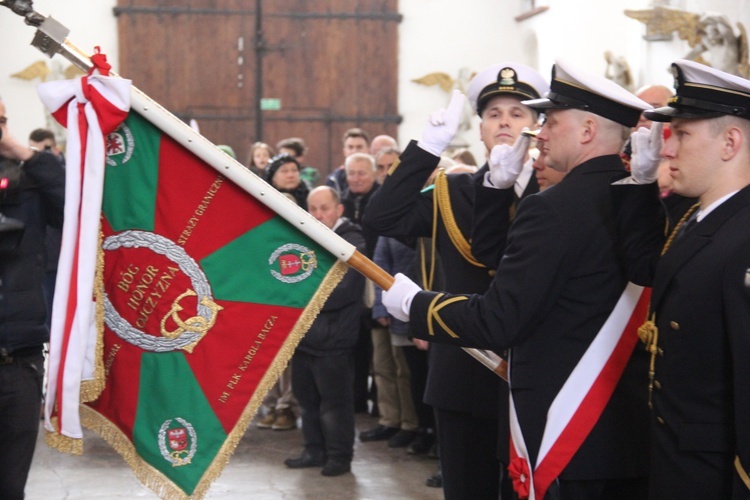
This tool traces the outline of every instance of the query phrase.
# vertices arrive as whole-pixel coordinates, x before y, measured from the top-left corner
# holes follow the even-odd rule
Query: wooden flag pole
[[[219,149],[208,140],[134,86],[131,86],[131,108],[208,164],[296,227],[339,259],[345,262],[383,289],[389,290],[395,279],[354,247],[291,200],[254,174],[242,164]],[[25,17],[27,24],[39,27],[31,44],[51,57],[58,53],[87,73],[92,65],[89,56],[78,48],[67,39],[69,30],[50,16],[45,18],[32,10],[21,12],[11,4],[18,3],[11,0],[4,0],[0,4]],[[507,381],[507,362],[492,352],[464,347],[464,350],[502,378]],[[27,5],[31,2],[20,2]]]

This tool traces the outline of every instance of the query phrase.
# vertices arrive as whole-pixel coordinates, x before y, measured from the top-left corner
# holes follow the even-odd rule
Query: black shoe
[[[330,477],[337,476],[350,472],[351,468],[349,461],[343,461],[332,459],[327,461],[321,472],[321,475]]]
[[[408,454],[424,454],[428,452],[431,448],[435,440],[435,437],[433,433],[424,432],[420,432],[418,436],[412,441],[407,450]]]
[[[434,474],[428,477],[425,482],[425,485],[429,487],[442,488],[443,482],[442,472],[440,470]]]
[[[320,467],[326,465],[326,457],[323,455],[317,455],[313,454],[308,451],[303,451],[302,455],[296,458],[289,458],[284,461],[284,464],[288,467],[294,469],[314,467]]]
[[[388,447],[393,448],[401,448],[406,447],[416,439],[419,433],[416,431],[400,430],[388,440]]]
[[[361,442],[375,441],[386,440],[392,437],[399,432],[399,428],[395,428],[379,425],[369,430],[360,433],[359,438]]]

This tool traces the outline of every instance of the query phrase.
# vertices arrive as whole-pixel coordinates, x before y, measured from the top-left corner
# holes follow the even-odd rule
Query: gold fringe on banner
[[[82,403],[94,401],[100,396],[105,387],[105,378],[103,358],[104,342],[104,282],[103,278],[104,262],[104,252],[102,249],[103,237],[103,233],[100,225],[99,238],[97,246],[97,259],[94,286],[95,312],[96,343],[94,351],[94,378],[90,380],[83,380],[81,384],[80,399]]]
[[[261,405],[266,395],[276,382],[288,364],[297,346],[314,321],[331,293],[342,279],[349,268],[348,264],[337,260],[328,272],[310,301],[305,308],[263,377],[248,404],[209,467],[206,470],[192,494],[188,496],[176,485],[155,468],[146,463],[137,453],[130,439],[124,434],[110,421],[86,405],[81,405],[81,421],[84,426],[97,434],[110,444],[132,469],[137,478],[147,487],[154,491],[160,498],[169,500],[200,499],[204,497],[211,485],[221,474]]]
[[[61,452],[76,455],[82,455],[83,451],[83,439],[65,436],[57,432],[47,430],[45,433],[45,441],[47,445]],[[53,417],[49,420],[55,429],[59,428],[58,417]]]
[[[137,479],[162,499],[175,500],[182,500],[192,498],[202,498],[194,495],[192,497],[188,496],[160,472],[147,463],[138,455],[132,442],[116,425],[86,405],[81,405],[80,409],[81,421],[84,426],[97,434],[109,444],[125,461],[132,469]]]

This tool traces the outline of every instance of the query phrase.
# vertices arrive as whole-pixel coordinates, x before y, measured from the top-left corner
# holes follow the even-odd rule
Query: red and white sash
[[[532,473],[528,459],[528,453],[516,412],[511,389],[510,400],[511,459],[509,469],[514,488],[520,499],[542,499],[550,485],[566,467],[598,420],[612,395],[638,340],[637,329],[645,317],[651,290],[629,283],[606,321],[555,398],[547,413],[546,424],[535,467]],[[509,374],[509,383],[512,390],[512,368]]]
[[[93,66],[90,74],[74,80],[46,82],[38,87],[39,96],[58,121],[68,128],[66,180],[63,237],[53,306],[47,391],[45,406],[45,425],[48,431],[73,439],[81,439],[82,433],[78,411],[82,381],[94,379],[94,347],[96,343],[95,313],[93,289],[97,258],[97,253],[106,153],[105,136],[113,131],[127,116],[130,106],[131,81],[108,76],[109,66],[101,53],[97,52],[91,59]],[[54,426],[50,419],[54,413],[59,418]]]

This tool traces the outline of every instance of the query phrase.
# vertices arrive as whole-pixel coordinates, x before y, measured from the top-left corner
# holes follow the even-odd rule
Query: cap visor
[[[525,100],[520,103],[536,110],[551,109],[566,109],[571,107],[571,106],[558,102],[553,101],[547,98],[539,98],[541,99]]]
[[[669,122],[674,118],[697,119],[704,119],[722,116],[722,113],[695,108],[666,106],[664,107],[644,111],[644,116],[651,121],[662,122]]]

